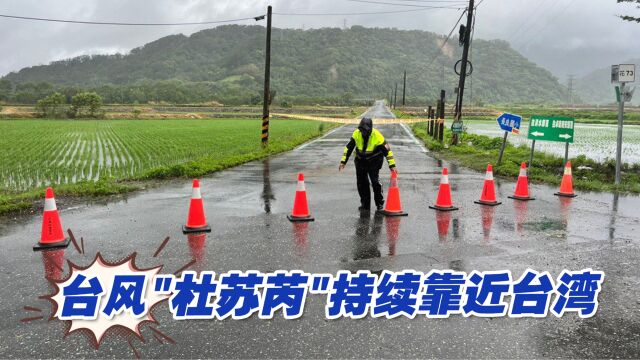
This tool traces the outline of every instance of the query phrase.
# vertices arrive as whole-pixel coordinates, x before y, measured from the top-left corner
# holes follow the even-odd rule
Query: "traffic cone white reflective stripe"
[[[441,178],[441,184],[449,184],[449,179],[448,174],[443,174]]]
[[[520,171],[519,172],[519,176],[522,177],[524,176],[525,177],[527,176],[527,172],[526,167],[521,167]]]
[[[199,185],[198,187],[193,187],[192,190],[192,194],[191,198],[194,199],[202,199],[201,192]]]
[[[489,181],[493,181],[494,180],[493,173],[492,171],[487,171],[485,175],[485,180]]]
[[[306,189],[305,185],[304,180],[299,180],[297,183],[296,191],[300,192],[301,191],[306,191]]]
[[[572,170],[570,166],[565,166],[564,173],[564,175],[572,175]]]
[[[45,201],[44,207],[44,211],[53,211],[57,210],[56,201],[55,203],[55,198],[51,197],[52,198],[46,198]]]
[[[398,187],[397,178],[392,176],[390,182],[390,188]]]

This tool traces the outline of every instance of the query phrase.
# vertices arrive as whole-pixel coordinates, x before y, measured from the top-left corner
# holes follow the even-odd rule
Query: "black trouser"
[[[379,172],[383,163],[383,156],[378,156],[374,158],[366,160],[356,158],[355,162],[358,192],[360,196],[361,204],[364,208],[370,208],[371,196],[369,187],[370,181],[374,196],[375,205],[384,205],[384,200],[383,195],[382,186],[379,180]]]

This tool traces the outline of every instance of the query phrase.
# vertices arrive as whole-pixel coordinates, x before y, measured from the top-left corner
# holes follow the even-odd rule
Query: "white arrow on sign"
[[[531,135],[536,137],[540,136],[544,136],[544,133],[539,132],[535,131],[531,133]]]
[[[567,134],[562,134],[558,136],[561,138],[567,139],[571,138],[571,135]]]

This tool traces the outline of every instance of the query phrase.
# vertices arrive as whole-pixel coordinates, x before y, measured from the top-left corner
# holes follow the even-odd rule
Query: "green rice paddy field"
[[[49,185],[62,184],[91,183],[103,181],[174,177],[179,176],[196,176],[270,154],[287,150],[320,134],[331,125],[311,121],[287,120],[271,120],[270,147],[264,151],[260,144],[261,120],[0,120],[0,189],[3,194],[16,194]]]

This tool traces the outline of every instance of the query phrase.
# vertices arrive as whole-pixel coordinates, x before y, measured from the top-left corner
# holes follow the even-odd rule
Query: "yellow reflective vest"
[[[349,143],[345,146],[341,162],[342,164],[346,164],[353,150],[355,149],[357,159],[367,160],[371,160],[379,156],[385,156],[390,168],[394,168],[395,164],[394,155],[382,134],[378,130],[374,128],[371,133],[367,142],[365,150],[364,137],[358,128],[353,133]]]

